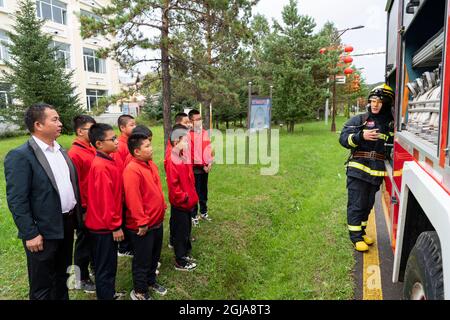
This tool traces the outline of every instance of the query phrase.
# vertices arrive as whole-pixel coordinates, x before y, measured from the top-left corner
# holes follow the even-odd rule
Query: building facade
[[[79,15],[86,15],[101,19],[93,14],[93,9],[107,5],[111,1],[105,0],[36,0],[36,15],[46,21],[41,31],[53,36],[53,45],[57,47],[57,57],[64,60],[66,69],[75,71],[71,82],[76,86],[80,101],[87,111],[91,111],[100,97],[120,93],[119,72],[119,64],[111,59],[101,59],[96,56],[96,51],[109,45],[109,41],[101,37],[94,37],[83,40],[80,34],[80,26]],[[9,41],[5,31],[11,31],[14,23],[14,14],[17,10],[17,0],[0,0],[0,69],[6,69],[4,61],[10,58],[6,46],[2,42]],[[12,84],[0,83],[0,107],[10,100],[8,92]],[[108,109],[107,113],[120,113],[120,107],[113,106]]]

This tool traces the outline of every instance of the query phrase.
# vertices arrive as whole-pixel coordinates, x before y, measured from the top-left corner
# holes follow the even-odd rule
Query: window
[[[96,53],[93,49],[83,48],[84,64],[84,70],[89,72],[100,73],[106,73],[105,59],[98,58]]]
[[[101,22],[102,21],[104,20],[99,16],[91,12],[81,9],[80,11],[80,15],[83,16],[94,18],[96,20]]]
[[[12,101],[10,93],[11,89],[11,85],[6,83],[0,83],[0,109],[5,108],[9,105],[10,105]]]
[[[9,51],[6,45],[8,42],[9,44],[9,39],[5,31],[1,30],[0,31],[0,61],[9,61]]]
[[[2,7],[3,9],[4,5],[4,0],[0,0],[0,7]]]
[[[37,16],[43,19],[47,19],[60,24],[67,24],[67,5],[61,1],[55,0],[37,0],[36,3]]]
[[[86,89],[86,100],[87,110],[90,111],[95,107],[98,105],[98,100],[99,98],[107,96],[107,92],[106,90]]]
[[[56,48],[55,57],[57,59],[64,61],[65,68],[68,69],[71,67],[70,47],[70,45],[68,44],[63,43],[54,41],[52,41],[52,46]]]

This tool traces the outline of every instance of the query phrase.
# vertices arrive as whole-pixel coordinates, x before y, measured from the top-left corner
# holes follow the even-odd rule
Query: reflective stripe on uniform
[[[355,148],[358,146],[353,142],[352,138],[354,134],[350,134],[348,137],[348,143],[351,147]]]
[[[389,134],[390,136],[394,136],[394,132],[389,132]]]
[[[388,141],[389,138],[390,137],[384,134],[379,134],[379,139],[381,139],[387,141]]]
[[[356,231],[354,232],[358,231],[362,231],[362,227],[360,226],[356,226],[348,225],[349,232],[350,231]]]
[[[362,227],[367,227],[368,223],[368,221],[363,221],[361,224]]]
[[[367,173],[372,176],[383,177],[383,176],[387,176],[387,172],[385,171],[374,170],[366,166],[356,162],[350,161],[347,166],[361,170]]]

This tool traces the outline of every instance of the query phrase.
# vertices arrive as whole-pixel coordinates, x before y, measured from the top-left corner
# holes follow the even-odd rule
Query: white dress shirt
[[[37,137],[33,136],[34,139],[40,148],[43,152],[49,164],[57,184],[58,189],[61,202],[62,210],[62,214],[70,211],[74,208],[77,203],[73,188],[70,177],[70,171],[67,163],[62,153],[60,151],[61,147],[55,140],[53,146],[48,145]]]

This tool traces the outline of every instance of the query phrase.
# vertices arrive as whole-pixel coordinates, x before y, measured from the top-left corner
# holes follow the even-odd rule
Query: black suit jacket
[[[24,240],[30,240],[40,234],[46,239],[63,239],[64,235],[63,218],[59,193],[55,179],[49,164],[44,154],[32,137],[26,143],[8,153],[4,162],[6,182],[7,202],[18,230],[18,237]],[[60,151],[63,155],[69,167],[71,180],[77,202],[74,218],[79,227],[82,222],[81,204],[76,170],[66,151],[61,148]]]

